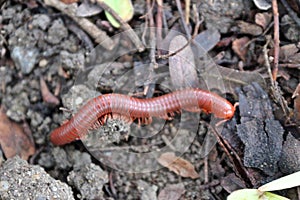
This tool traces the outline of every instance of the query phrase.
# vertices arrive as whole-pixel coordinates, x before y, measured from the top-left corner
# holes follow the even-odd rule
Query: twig
[[[295,13],[286,1],[287,0],[281,0],[281,2],[287,11],[289,15],[296,23],[300,28],[300,18],[298,18],[297,13]]]
[[[137,48],[139,52],[145,51],[144,50],[145,48],[143,44],[137,35],[133,30],[130,25],[121,18],[114,10],[101,0],[90,0],[91,3],[95,3],[95,2],[106,11],[114,17],[114,19],[118,21],[118,23],[120,23],[122,29],[127,32],[128,37],[129,37]]]
[[[269,61],[268,52],[267,46],[268,46],[270,42],[270,38],[267,38],[267,42],[266,43],[263,47],[264,58],[265,62],[265,66],[267,67],[267,71],[271,80],[272,87],[274,87],[275,83],[275,81],[272,75],[271,66]]]
[[[264,45],[263,50],[265,62],[265,65],[267,68],[268,73],[271,80],[271,86],[272,84],[271,90],[275,101],[280,104],[281,108],[283,111],[285,116],[290,116],[289,114],[290,112],[287,103],[282,96],[281,93],[280,88],[279,90],[277,82],[273,79],[272,71],[271,73],[271,67],[268,56],[268,51],[267,47],[270,42],[270,37],[268,40],[267,38],[267,43]]]
[[[153,67],[155,68],[157,65],[155,56],[156,46],[156,38],[154,26],[154,21],[152,12],[150,11],[151,9],[151,0],[147,0],[147,8],[149,12],[148,13],[147,20],[149,20],[150,32],[150,59],[151,63],[150,67]],[[152,72],[153,68],[151,70]]]
[[[272,77],[273,75],[273,80],[276,81],[278,70],[279,52],[279,42],[280,44],[279,35],[279,18],[278,9],[277,0],[272,0],[272,5],[274,20],[274,65],[273,72]]]
[[[283,63],[278,65],[281,67],[295,68],[296,68],[300,69],[300,64],[294,63]]]
[[[161,54],[162,40],[162,24],[163,6],[162,8],[163,4],[163,0],[156,0],[157,2],[157,6],[156,23],[157,28],[156,32],[156,36],[157,38],[156,43],[158,51],[159,56]]]
[[[245,185],[251,186],[253,185],[248,185],[250,184],[248,183],[253,184],[253,179],[244,166],[239,156],[230,145],[221,135],[216,129],[215,127],[208,123],[204,121],[202,121],[205,125],[211,129],[216,138],[218,143],[222,148],[222,149],[232,164],[235,171],[239,177],[243,180],[244,180]]]
[[[163,9],[162,11],[162,16],[163,30],[164,35],[167,35],[169,31],[168,24],[166,17],[165,11]]]
[[[190,45],[194,38],[192,37],[193,38],[189,39],[187,43],[183,46],[174,52],[168,53],[170,54],[162,55],[158,55],[156,56],[160,59],[166,59],[170,57],[175,55],[181,51],[189,45]]]
[[[193,7],[193,12],[196,19],[195,20],[196,25],[195,26],[193,36],[194,39],[198,34],[200,26],[204,20],[203,16],[202,18],[201,16],[201,20],[200,20],[198,11],[197,10],[196,4],[193,4],[192,9]]]
[[[177,9],[178,9],[182,23],[187,36],[189,40],[192,38],[192,37],[188,28],[187,23],[186,25],[182,9],[180,0],[176,0]]]
[[[109,174],[109,185],[112,193],[114,197],[117,197],[116,187],[115,189],[114,184],[113,177],[113,173],[112,170]]]
[[[58,0],[44,0],[44,3],[49,6],[53,7],[62,12],[68,16],[73,20],[84,30],[95,40],[95,42],[99,44],[108,50],[112,50],[114,46],[114,43],[110,37],[108,37],[106,33],[102,31],[94,24],[88,20],[84,18],[80,18],[76,16],[76,11],[77,7],[73,4],[67,5]]]
[[[205,156],[204,161],[204,182],[206,185],[209,181],[208,174],[208,156]]]
[[[185,22],[188,26],[189,23],[190,13],[190,8],[191,0],[185,0]]]

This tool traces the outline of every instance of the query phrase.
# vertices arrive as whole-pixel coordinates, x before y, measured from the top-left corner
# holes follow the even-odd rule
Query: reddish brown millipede
[[[86,104],[66,123],[55,129],[50,136],[51,142],[56,145],[63,145],[73,141],[88,133],[89,129],[97,123],[101,124],[105,123],[104,119],[108,115],[115,114],[129,118],[132,120],[138,119],[142,119],[142,121],[150,121],[152,117],[156,117],[165,119],[169,119],[174,113],[186,110],[192,112],[199,112],[203,110],[208,113],[214,114],[217,118],[230,119],[234,115],[235,109],[231,103],[218,95],[201,89],[194,88],[192,89],[186,89],[177,91],[161,96],[148,99],[140,99],[120,94],[109,94],[101,95],[92,99]]]

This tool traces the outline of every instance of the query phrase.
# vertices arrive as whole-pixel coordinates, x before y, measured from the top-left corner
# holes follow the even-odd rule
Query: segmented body
[[[73,141],[80,138],[80,136],[87,134],[89,129],[95,124],[100,122],[100,125],[104,123],[105,116],[112,114],[116,114],[133,120],[136,119],[142,119],[143,122],[154,117],[168,119],[175,113],[184,110],[192,112],[198,112],[202,110],[208,113],[213,113],[216,117],[224,119],[230,119],[234,115],[235,109],[230,102],[216,94],[203,90],[195,88],[191,89],[186,89],[177,91],[161,96],[148,99],[140,99],[120,94],[107,94],[96,97],[92,99],[79,110],[70,120],[53,131],[50,136],[51,142],[56,145],[62,145]]]

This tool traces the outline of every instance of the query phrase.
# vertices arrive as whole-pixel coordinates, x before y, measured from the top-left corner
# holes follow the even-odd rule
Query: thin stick
[[[188,24],[189,24],[190,12],[190,8],[191,0],[185,0],[185,23]]]
[[[58,0],[44,0],[44,3],[49,6],[53,7],[65,14],[78,24],[81,28],[89,34],[95,41],[97,43],[104,47],[104,48],[108,50],[112,50],[114,47],[114,43],[111,38],[107,36],[105,32],[100,30],[97,26],[88,20],[84,18],[80,18],[76,16],[76,11],[77,7],[72,4],[69,5],[65,4]]]
[[[150,67],[152,67],[156,68],[157,65],[155,56],[156,46],[156,38],[154,26],[155,26],[152,12],[150,11],[151,9],[151,0],[147,0],[147,8],[149,12],[148,13],[147,20],[149,20],[150,32],[150,57],[151,63]],[[153,70],[153,69],[154,68],[150,69]]]
[[[163,0],[156,0],[157,2],[157,6],[156,23],[157,28],[156,33],[156,38],[157,36],[156,44],[158,49],[158,53],[159,55],[161,54],[162,38],[162,22],[163,18],[162,20],[163,10]]]
[[[139,52],[145,51],[144,50],[145,48],[143,44],[137,35],[133,30],[130,25],[121,18],[114,10],[101,0],[91,0],[89,1],[93,3],[95,2],[106,11],[110,14],[120,23],[121,27],[123,30],[128,32],[127,34],[129,38],[130,38],[137,48]]]
[[[300,64],[294,63],[283,63],[278,65],[281,67],[295,68],[296,68],[300,69]]]
[[[281,108],[283,111],[285,116],[290,116],[290,112],[286,101],[284,99],[281,94],[280,88],[278,88],[278,84],[277,83],[273,78],[271,70],[271,67],[268,56],[268,52],[267,47],[270,41],[270,39],[267,39],[267,43],[264,45],[263,50],[265,62],[265,65],[267,68],[268,73],[271,80],[272,90],[271,90],[273,94],[275,101],[280,104]]]
[[[227,156],[230,161],[231,162],[234,169],[234,170],[239,177],[243,180],[246,185],[250,186],[249,183],[252,184],[253,184],[253,179],[244,166],[239,156],[233,149],[228,142],[224,139],[223,138],[216,129],[216,128],[204,121],[202,121],[206,126],[210,128],[212,132],[215,136],[219,145],[223,148],[222,149]]]
[[[166,59],[170,57],[175,55],[181,51],[189,45],[190,45],[194,38],[190,38],[192,39],[188,40],[188,42],[183,46],[179,49],[174,52],[168,53],[170,54],[162,55],[158,55],[156,56],[160,59]]]
[[[276,80],[278,71],[279,53],[279,42],[280,44],[279,35],[279,18],[278,9],[277,0],[272,0],[272,4],[274,20],[274,64],[273,73],[272,75],[275,82]]]
[[[185,19],[183,13],[180,0],[176,0],[176,3],[180,16],[184,29],[189,40],[192,38],[192,37],[188,28],[187,24],[185,23]]]
[[[192,9],[193,7],[193,11],[195,18],[195,22],[196,24],[194,29],[193,38],[195,38],[198,34],[200,27],[200,26],[204,20],[203,16],[202,18],[201,16],[201,20],[200,20],[198,11],[197,10],[196,4],[193,4]]]

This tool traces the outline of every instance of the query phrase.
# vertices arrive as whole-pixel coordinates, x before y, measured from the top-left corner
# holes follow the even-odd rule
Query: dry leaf
[[[24,129],[21,125],[11,121],[6,115],[3,108],[4,107],[0,107],[0,144],[6,157],[6,158],[10,158],[16,156],[14,155],[19,155],[22,159],[27,160],[29,156],[33,155],[35,152],[35,148],[33,138],[29,129]]]
[[[259,25],[265,30],[271,21],[272,19],[272,15],[268,13],[257,13],[255,16],[255,23]]]
[[[59,102],[58,98],[53,95],[49,90],[46,84],[46,83],[42,77],[40,79],[40,84],[41,90],[43,101],[50,104],[57,105],[59,104]]]
[[[197,46],[198,45],[202,48],[197,48],[197,54],[196,56],[200,57],[207,54],[207,53],[217,45],[220,40],[221,36],[218,30],[212,30],[208,29],[208,30],[203,31],[195,37],[194,42],[197,42]]]
[[[183,177],[189,177],[193,179],[195,179],[199,177],[198,173],[195,170],[194,166],[188,161],[182,158],[178,157],[173,153],[175,152],[166,152],[168,153],[164,153],[158,158],[158,162],[163,166],[166,167],[171,171]]]
[[[238,20],[237,25],[239,28],[239,32],[243,34],[247,34],[255,36],[261,35],[262,33],[262,28],[259,26],[255,24],[250,23],[243,21],[239,21]]]
[[[248,47],[244,46],[249,42],[249,38],[247,37],[241,37],[243,38],[236,39],[233,41],[232,46],[233,51],[244,61],[246,60],[246,55],[248,51]]]
[[[236,39],[236,36],[232,36],[228,37],[225,37],[220,40],[217,44],[216,46],[220,48],[221,47],[226,47],[231,44],[232,41]]]
[[[173,86],[177,89],[189,87],[199,87],[199,82],[195,65],[195,61],[192,49],[189,45],[183,49],[180,48],[184,47],[187,43],[187,39],[183,36],[179,35],[175,37],[174,37],[170,43],[169,50],[170,53],[174,53],[177,52],[174,56],[169,57],[169,67],[170,75]],[[176,51],[180,50],[179,52]]]

